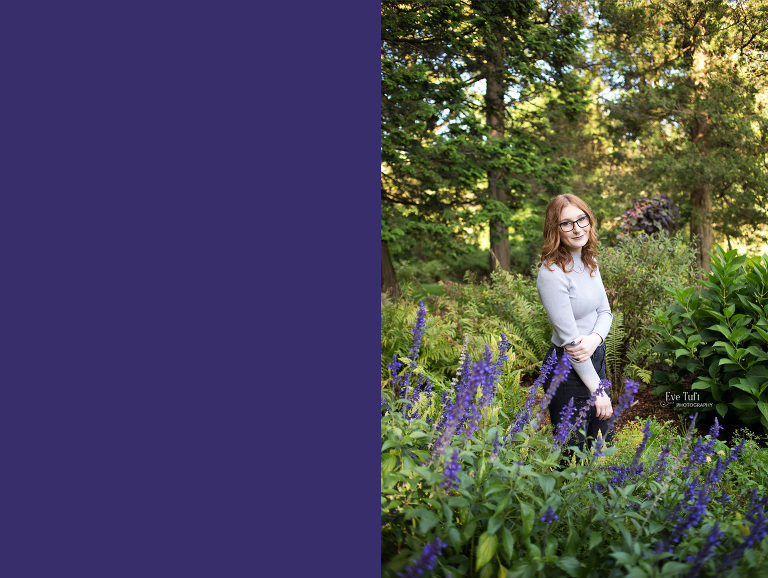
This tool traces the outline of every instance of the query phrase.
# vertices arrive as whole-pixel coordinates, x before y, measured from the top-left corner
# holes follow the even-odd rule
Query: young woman
[[[537,290],[553,330],[552,346],[547,353],[547,358],[555,350],[559,360],[564,353],[569,355],[573,368],[566,379],[561,383],[549,405],[551,423],[555,426],[560,422],[562,409],[573,397],[576,408],[572,420],[596,391],[601,379],[605,379],[605,339],[611,327],[612,316],[596,260],[597,239],[594,230],[594,216],[585,202],[573,194],[562,194],[551,200],[546,211],[543,234],[544,242],[537,282]],[[587,415],[586,438],[596,438],[598,431],[608,443],[612,437],[612,431],[608,431],[608,418],[614,413],[609,395],[601,393]],[[577,443],[582,449],[585,441],[583,434],[579,431]]]

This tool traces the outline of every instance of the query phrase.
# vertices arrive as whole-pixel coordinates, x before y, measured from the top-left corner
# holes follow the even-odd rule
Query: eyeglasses
[[[565,221],[560,223],[559,226],[562,232],[571,232],[574,228],[574,223],[579,225],[582,229],[587,227],[591,224],[590,219],[588,215],[584,215],[575,221]]]

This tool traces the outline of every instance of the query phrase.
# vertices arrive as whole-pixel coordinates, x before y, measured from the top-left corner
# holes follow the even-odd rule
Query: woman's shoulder
[[[561,266],[556,263],[542,263],[538,270],[537,283],[546,283],[557,282],[565,280],[565,274]]]

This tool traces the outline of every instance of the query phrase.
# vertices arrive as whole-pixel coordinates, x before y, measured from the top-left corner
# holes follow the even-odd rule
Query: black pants
[[[550,419],[554,429],[560,423],[562,410],[573,397],[575,409],[570,421],[575,424],[581,409],[587,405],[591,394],[574,369],[571,369],[565,380],[560,383],[549,405]],[[612,423],[609,430],[609,420],[601,420],[597,418],[596,409],[593,405],[588,411],[586,419],[586,439],[583,431],[584,425],[577,431],[572,431],[570,440],[564,444],[564,448],[576,444],[582,451],[586,442],[587,448],[590,448],[599,431],[606,445],[612,442],[613,436],[613,430]],[[605,345],[601,343],[590,358],[595,369],[601,379],[606,379],[605,360]],[[559,361],[564,353],[564,349],[553,345],[547,353],[545,359],[555,350]],[[545,391],[552,379],[551,373],[544,385]]]

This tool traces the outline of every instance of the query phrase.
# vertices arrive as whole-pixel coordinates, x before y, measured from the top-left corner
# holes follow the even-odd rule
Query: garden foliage
[[[679,289],[690,287],[696,278],[695,250],[681,233],[671,236],[663,234],[642,234],[621,238],[615,246],[600,248],[600,270],[614,317],[610,333],[606,341],[606,366],[608,378],[614,384],[623,383],[624,379],[633,379],[648,384],[652,381],[649,367],[654,359],[653,347],[659,336],[649,329],[654,311],[669,302],[668,288]]]
[[[718,246],[712,254],[711,271],[703,281],[701,290],[691,287],[672,290],[673,304],[657,312],[656,323],[652,328],[660,332],[664,339],[654,349],[674,357],[675,370],[694,375],[691,389],[702,393],[701,403],[711,403],[712,407],[704,409],[722,416],[735,417],[747,424],[760,423],[768,431],[768,256],[750,257],[738,254],[736,250],[726,251]],[[657,392],[683,389],[678,382],[659,386]]]
[[[768,564],[768,523],[765,488],[728,495],[729,471],[738,463],[747,486],[751,473],[746,440],[731,448],[717,439],[719,427],[716,421],[706,437],[693,436],[695,415],[685,435],[661,441],[657,436],[663,429],[650,419],[633,437],[635,447],[604,447],[601,438],[583,452],[574,446],[571,461],[563,460],[572,432],[562,428],[552,434],[541,427],[541,417],[555,390],[570,369],[568,360],[547,359],[523,406],[508,426],[502,425],[497,409],[503,384],[504,346],[473,361],[466,355],[441,411],[435,414],[433,403],[420,403],[434,396],[413,373],[423,342],[426,320],[421,306],[412,332],[413,340],[404,370],[392,373],[396,395],[383,391],[381,427],[381,498],[382,576],[477,576],[481,577],[572,576],[739,576]],[[638,384],[627,382],[614,416],[631,404]],[[536,392],[549,374],[552,382],[540,404],[536,404]]]

